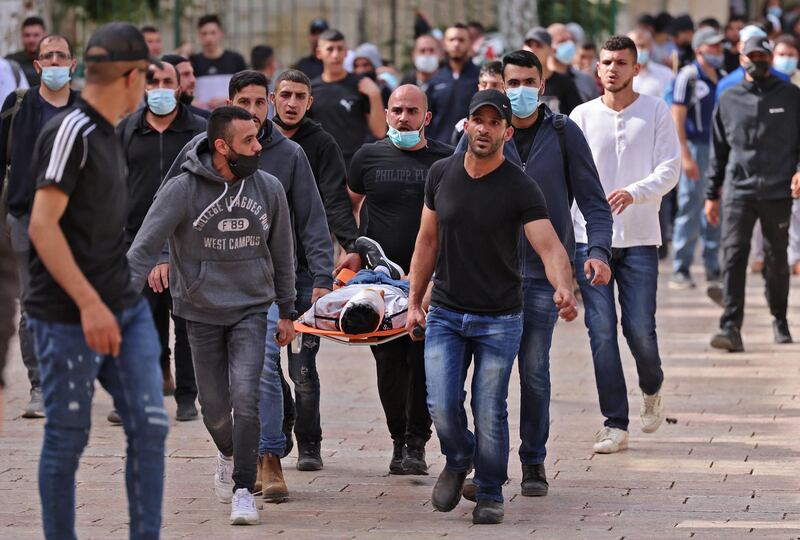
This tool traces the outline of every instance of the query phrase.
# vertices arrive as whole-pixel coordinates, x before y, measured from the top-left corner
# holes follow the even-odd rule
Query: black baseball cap
[[[122,22],[111,22],[100,27],[90,36],[84,57],[85,62],[115,62],[144,61],[159,64],[159,60],[150,56],[149,51],[143,35],[138,28],[131,24]]]
[[[512,112],[510,100],[504,93],[494,89],[487,89],[475,93],[472,98],[469,105],[469,114],[472,115],[480,108],[487,105],[494,107],[507,122],[510,126],[512,119]]]
[[[312,20],[310,24],[309,31],[310,34],[319,34],[329,29],[328,22],[323,18],[319,17]]]

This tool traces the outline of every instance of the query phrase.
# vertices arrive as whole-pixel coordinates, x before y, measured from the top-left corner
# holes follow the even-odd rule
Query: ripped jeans
[[[127,439],[126,468],[125,474],[130,522],[129,539],[158,539],[160,534],[164,468],[164,447],[169,424],[162,397],[162,375],[159,362],[160,345],[147,301],[140,300],[136,305],[115,314],[123,337],[119,357],[101,356],[89,349],[80,325],[51,322],[29,318],[27,323],[33,334],[36,357],[40,363],[46,420],[38,474],[44,536],[48,539],[75,539],[75,474],[90,432],[91,408],[96,379],[112,395],[115,407],[121,417]]]

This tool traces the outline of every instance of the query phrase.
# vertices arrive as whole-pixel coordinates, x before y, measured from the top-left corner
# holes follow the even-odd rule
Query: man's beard
[[[178,101],[188,106],[191,105],[192,102],[194,98],[194,95],[183,92],[182,91],[178,97]]]
[[[492,141],[488,150],[479,150],[473,142],[471,137],[468,137],[468,146],[470,151],[476,156],[480,158],[484,158],[493,155],[498,151],[504,139],[500,138]]]
[[[613,93],[617,93],[622,91],[629,87],[632,83],[633,79],[633,77],[632,77],[623,83],[617,83],[617,85],[613,87],[611,87],[605,88],[609,91]]]

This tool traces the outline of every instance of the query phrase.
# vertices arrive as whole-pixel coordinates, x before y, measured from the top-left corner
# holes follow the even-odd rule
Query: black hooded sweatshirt
[[[307,157],[314,175],[325,208],[329,229],[348,253],[354,250],[354,242],[359,234],[346,187],[346,171],[342,153],[332,136],[321,128],[319,124],[304,116],[297,131],[291,139],[302,147]]]

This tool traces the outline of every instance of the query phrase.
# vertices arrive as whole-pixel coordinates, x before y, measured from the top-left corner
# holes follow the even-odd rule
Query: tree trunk
[[[505,36],[509,47],[513,49],[520,48],[523,44],[525,34],[532,28],[539,25],[538,12],[538,4],[537,0],[500,0],[498,7],[498,24],[500,33]]]

